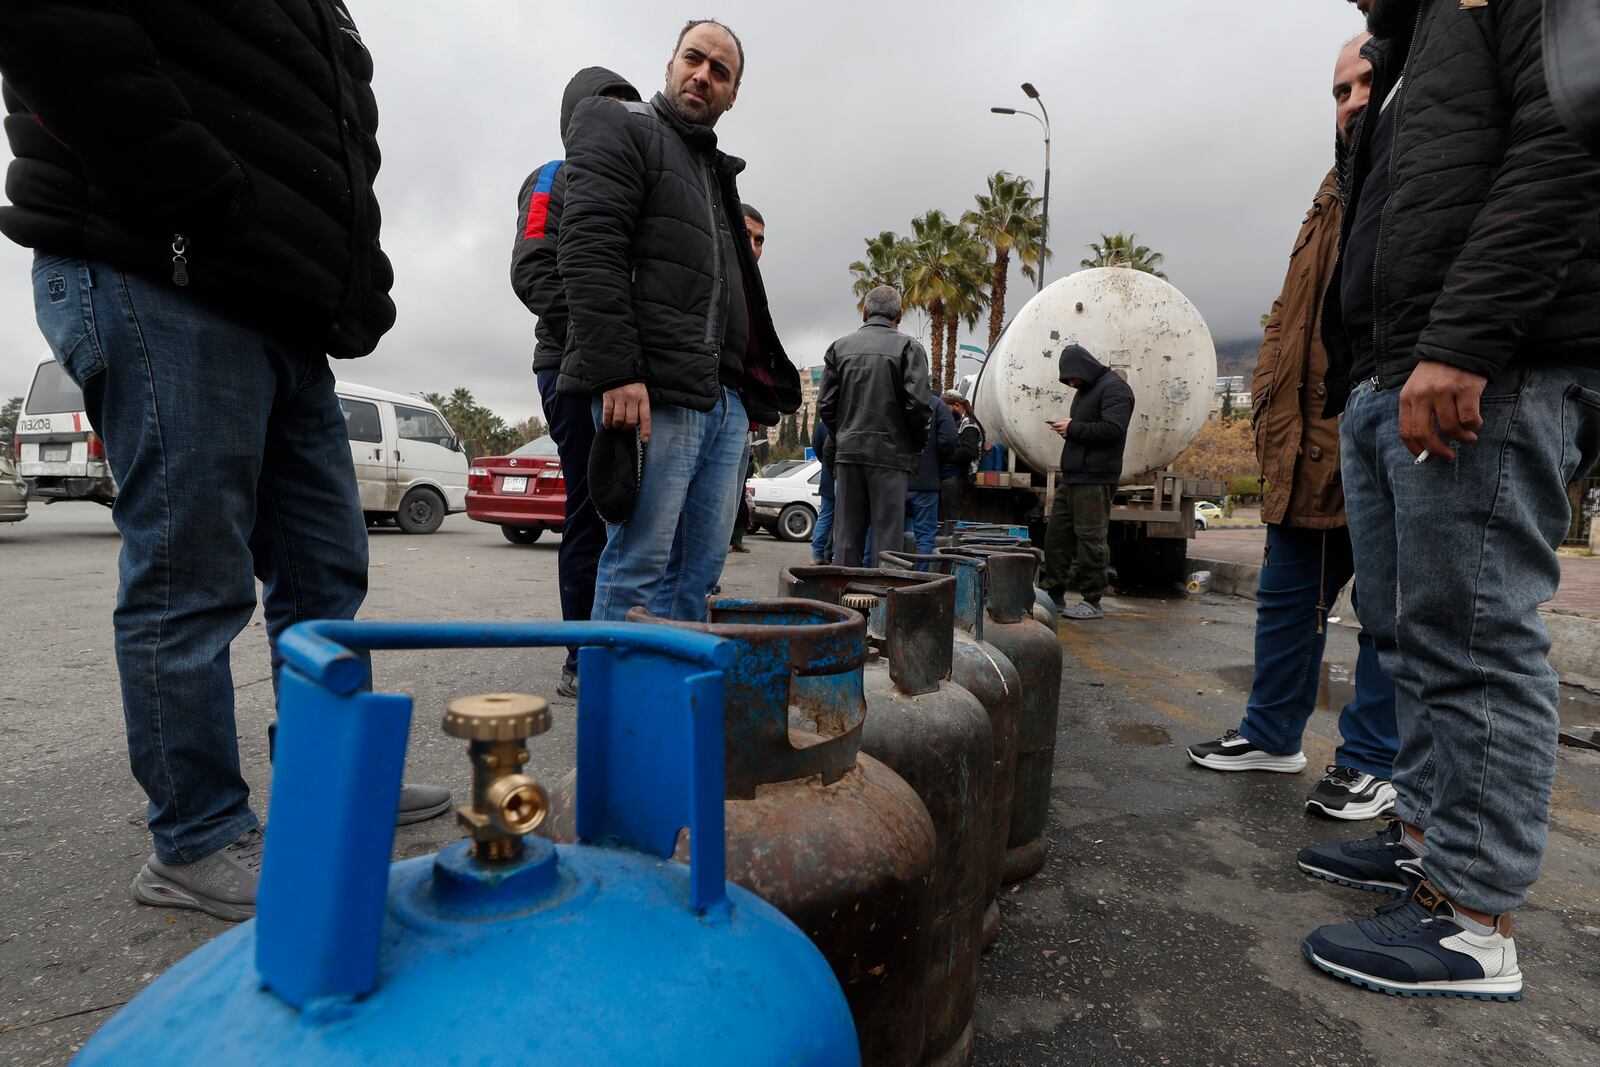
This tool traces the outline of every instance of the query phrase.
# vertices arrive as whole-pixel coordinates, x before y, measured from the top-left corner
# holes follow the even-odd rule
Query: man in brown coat
[[[1354,571],[1341,482],[1338,421],[1323,418],[1328,360],[1319,329],[1322,296],[1337,260],[1341,213],[1337,167],[1325,178],[1295,243],[1282,292],[1272,307],[1253,381],[1253,424],[1264,484],[1263,518],[1269,529],[1259,588],[1254,677],[1246,714],[1238,729],[1187,750],[1194,763],[1216,770],[1298,773],[1307,766],[1300,740],[1317,698],[1329,609]],[[1371,637],[1360,633],[1354,698],[1341,712],[1342,741],[1333,764],[1307,799],[1307,808],[1340,819],[1370,819],[1392,808],[1395,792],[1389,781],[1397,748],[1393,684],[1383,675]],[[1367,102],[1372,71],[1359,52],[1369,35],[1363,34],[1344,48],[1336,67],[1334,88],[1340,140],[1347,143]]]

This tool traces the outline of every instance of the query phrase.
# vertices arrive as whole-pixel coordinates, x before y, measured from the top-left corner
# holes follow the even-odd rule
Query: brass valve
[[[549,809],[548,795],[538,782],[520,772],[529,757],[524,740],[547,732],[551,723],[546,700],[526,694],[500,693],[458,698],[450,703],[442,724],[445,734],[468,741],[473,770],[472,801],[457,808],[457,821],[473,841],[472,856],[483,862],[510,862],[522,856],[522,836],[540,826]]]

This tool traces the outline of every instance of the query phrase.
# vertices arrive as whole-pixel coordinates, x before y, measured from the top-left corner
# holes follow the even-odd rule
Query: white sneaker
[[[1231,730],[1216,740],[1190,746],[1187,750],[1190,759],[1198,765],[1220,771],[1266,771],[1284,773],[1298,773],[1304,770],[1308,761],[1303,751],[1283,756],[1269,754],[1241,736],[1238,730]]]

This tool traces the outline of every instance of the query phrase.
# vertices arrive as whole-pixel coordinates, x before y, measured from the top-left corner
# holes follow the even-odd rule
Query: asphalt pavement
[[[1062,631],[1066,655],[1049,859],[1041,874],[1005,892],[1003,934],[985,961],[975,1064],[1593,1064],[1600,1061],[1600,1022],[1592,1011],[1600,981],[1600,754],[1563,748],[1545,873],[1518,922],[1527,998],[1518,1004],[1402,1000],[1360,990],[1308,968],[1297,948],[1311,927],[1367,913],[1372,896],[1305,879],[1292,866],[1296,847],[1368,831],[1305,816],[1301,801],[1335,747],[1336,708],[1348,693],[1355,635],[1341,627],[1332,632],[1325,701],[1305,740],[1311,769],[1300,775],[1219,775],[1187,764],[1181,746],[1236,725],[1248,683],[1254,605],[1237,599],[1109,599],[1106,620]],[[203,915],[133,905],[127,886],[148,850],[142,796],[127,770],[110,627],[118,539],[103,508],[74,504],[40,508],[24,523],[0,529],[0,1065],[61,1065],[107,1016],[178,959],[228,927]],[[495,530],[456,516],[431,537],[372,531],[372,589],[364,615],[376,619],[541,619],[558,617],[554,537],[525,548],[508,545]],[[377,686],[416,697],[408,776],[466,790],[468,771],[462,747],[437,728],[447,700],[462,694],[513,689],[553,696],[561,652],[380,654]],[[241,757],[262,812],[267,800],[266,728],[273,704],[259,614],[234,645]],[[779,566],[806,560],[805,548],[754,536],[751,555],[731,557],[723,585],[732,594],[772,594]],[[551,782],[572,765],[573,703],[552,698],[555,728],[532,746],[532,773]],[[457,837],[450,819],[398,830],[396,856],[424,854]],[[1568,690],[1562,708],[1569,723],[1600,722],[1594,697]]]

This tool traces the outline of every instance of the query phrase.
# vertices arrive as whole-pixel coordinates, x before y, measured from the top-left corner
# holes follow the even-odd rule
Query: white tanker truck
[[[1088,269],[1058,280],[1028,302],[1005,329],[970,390],[976,414],[992,443],[1004,446],[1004,469],[979,471],[965,508],[967,520],[1029,525],[1039,546],[1056,487],[1062,440],[1047,423],[1068,415],[1074,392],[1058,380],[1058,354],[1069,342],[1081,345],[1131,384],[1137,402],[1125,449],[1124,469],[1111,516],[1111,550],[1118,586],[1167,586],[1184,578],[1188,539],[1195,535],[1194,504],[1198,498],[1222,494],[1222,483],[1187,479],[1167,468],[1194,440],[1210,413],[1216,378],[1216,353],[1210,333],[1198,310],[1172,285],[1149,274],[1124,268]]]

